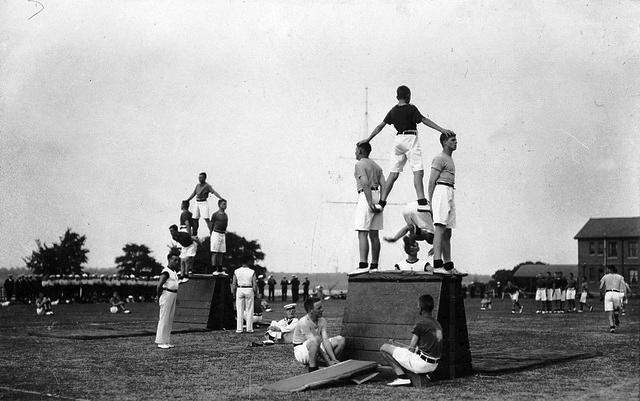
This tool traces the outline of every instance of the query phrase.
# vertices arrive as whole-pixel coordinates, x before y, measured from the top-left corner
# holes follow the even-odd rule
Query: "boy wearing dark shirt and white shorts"
[[[398,378],[387,384],[390,386],[398,386],[409,385],[412,383],[404,371],[408,371],[418,374],[426,374],[429,379],[428,373],[432,372],[437,368],[442,352],[442,348],[443,332],[440,323],[432,317],[432,313],[434,306],[434,300],[431,295],[426,294],[419,297],[418,304],[420,311],[420,318],[413,327],[411,340],[409,346],[400,346],[387,343],[383,344],[380,350],[383,356],[391,365]]]
[[[228,216],[225,211],[227,207],[227,201],[221,198],[218,202],[219,209],[211,215],[211,226],[210,249],[212,253],[212,263],[214,270],[213,275],[227,275],[223,270],[223,257],[226,250],[226,231],[228,224]]]
[[[418,137],[417,124],[421,122],[431,128],[445,134],[455,134],[451,130],[442,128],[432,121],[422,115],[415,105],[410,104],[411,92],[407,86],[401,86],[396,89],[398,104],[389,111],[382,123],[375,127],[367,139],[361,140],[359,144],[369,142],[387,125],[393,125],[397,131],[391,156],[391,164],[386,186],[381,193],[379,204],[384,208],[388,196],[392,189],[394,184],[408,160],[414,174],[414,185],[420,207],[420,211],[425,212],[429,210],[427,201],[425,197],[423,183],[424,171],[420,144]]]

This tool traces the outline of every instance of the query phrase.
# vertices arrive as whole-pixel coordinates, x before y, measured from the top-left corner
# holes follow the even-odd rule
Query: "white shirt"
[[[247,267],[243,266],[235,270],[234,274],[236,278],[238,287],[243,286],[243,287],[252,286],[253,284],[252,278],[254,274],[253,270]]]
[[[167,280],[164,285],[164,288],[171,290],[177,291],[179,286],[177,272],[176,272],[168,267],[164,267],[161,273],[161,274],[165,273],[165,272],[169,274],[169,278]]]

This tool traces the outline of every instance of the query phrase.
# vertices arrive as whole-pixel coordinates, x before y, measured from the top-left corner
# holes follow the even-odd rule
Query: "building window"
[[[595,242],[591,241],[589,243],[589,255],[595,255],[596,251],[596,247]]]
[[[604,245],[603,241],[599,241],[598,244],[598,248],[597,255],[603,255],[604,251]]]
[[[638,241],[630,241],[628,244],[628,257],[633,258],[637,258],[638,256]]]
[[[608,257],[617,258],[618,254],[617,249],[617,242],[615,241],[612,241],[608,242],[608,248],[607,255]]]
[[[629,270],[629,282],[632,284],[637,284],[638,282],[638,270]]]

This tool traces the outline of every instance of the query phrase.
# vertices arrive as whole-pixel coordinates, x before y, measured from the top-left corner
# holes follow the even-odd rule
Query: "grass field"
[[[38,317],[31,306],[13,306],[0,309],[0,400],[78,399],[103,400],[159,400],[163,399],[250,400],[365,400],[369,401],[443,399],[530,400],[543,399],[566,400],[638,400],[640,393],[640,301],[632,298],[618,333],[609,334],[601,304],[591,313],[555,315],[535,315],[532,299],[524,300],[525,310],[522,315],[510,315],[510,302],[497,300],[492,311],[479,311],[479,299],[466,299],[466,310],[472,352],[484,350],[504,350],[508,352],[562,351],[568,349],[587,352],[600,351],[602,356],[497,376],[477,375],[438,383],[428,389],[390,388],[383,382],[338,386],[291,394],[264,391],[262,385],[306,371],[293,360],[291,346],[247,347],[258,334],[236,334],[232,331],[178,334],[173,336],[174,350],[158,350],[152,336],[91,340],[76,340],[35,336],[28,333],[68,333],[129,328],[138,329],[154,329],[157,321],[157,306],[153,304],[133,304],[131,315],[110,315],[105,305],[67,305],[54,307],[55,315]],[[325,315],[329,320],[331,334],[339,334],[345,301],[331,300],[325,302]],[[276,319],[282,303],[273,303],[274,311],[266,317]]]

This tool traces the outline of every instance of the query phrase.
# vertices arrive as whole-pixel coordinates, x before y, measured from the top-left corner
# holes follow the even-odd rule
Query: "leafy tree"
[[[47,275],[56,274],[81,274],[83,269],[82,265],[86,263],[89,250],[84,247],[86,236],[74,232],[68,227],[66,231],[60,238],[60,242],[49,245],[41,243],[38,239],[36,242],[38,249],[32,252],[31,256],[23,258],[27,268],[32,269],[34,274],[43,274]]]
[[[154,276],[160,274],[163,267],[151,254],[150,250],[147,246],[142,244],[128,243],[122,249],[124,254],[115,258],[115,263],[120,274],[133,274],[137,276]]]

